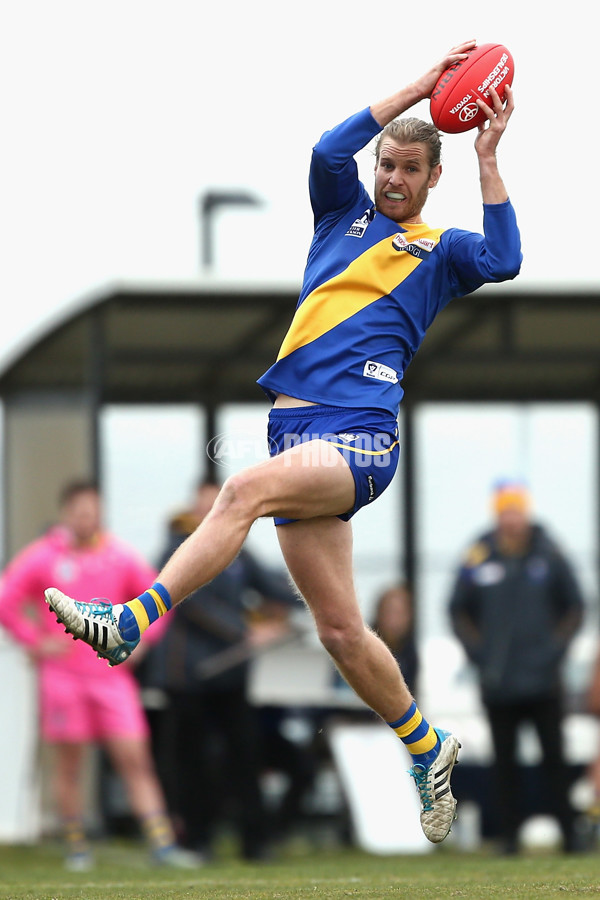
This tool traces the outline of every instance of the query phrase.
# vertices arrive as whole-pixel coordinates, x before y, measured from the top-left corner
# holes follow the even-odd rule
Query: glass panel
[[[206,470],[203,411],[192,405],[106,406],[100,415],[99,436],[107,527],[116,535],[138,549],[151,562],[155,564],[163,548],[168,520],[175,512],[188,506],[196,483]]]
[[[597,649],[597,608],[598,480],[597,463],[598,415],[592,404],[456,404],[425,404],[416,412],[415,429],[417,470],[418,620],[420,642],[423,649],[423,686],[428,710],[473,710],[478,704],[474,674],[465,668],[462,653],[451,631],[447,611],[450,590],[463,552],[474,539],[492,525],[490,495],[493,484],[499,477],[525,477],[532,490],[535,518],[554,535],[574,567],[587,601],[587,617],[569,653],[565,674],[568,688],[574,696],[585,688],[593,656]],[[436,689],[443,669],[445,685],[453,685],[449,695]]]

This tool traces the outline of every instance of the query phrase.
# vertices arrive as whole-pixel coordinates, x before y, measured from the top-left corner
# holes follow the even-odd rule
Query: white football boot
[[[456,817],[456,809],[457,803],[451,792],[450,781],[453,768],[457,761],[458,751],[461,746],[456,737],[448,732],[439,729],[435,730],[441,742],[440,752],[429,768],[416,763],[408,772],[414,778],[421,803],[420,819],[422,829],[429,842],[440,843],[446,838]]]
[[[56,588],[48,588],[45,592],[46,603],[55,614],[57,619],[74,638],[88,643],[97,653],[98,657],[107,659],[110,666],[115,666],[125,661],[139,643],[139,638],[133,642],[125,640],[119,630],[112,603],[106,600],[97,600],[87,603],[76,601]]]

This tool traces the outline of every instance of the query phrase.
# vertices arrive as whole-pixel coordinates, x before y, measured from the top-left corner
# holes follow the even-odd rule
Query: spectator
[[[262,751],[257,713],[247,697],[249,662],[256,649],[282,637],[288,632],[287,615],[296,598],[286,582],[266,569],[244,548],[231,565],[174,609],[163,639],[152,649],[145,666],[147,682],[168,691],[169,704],[167,737],[170,742],[169,757],[172,761],[167,790],[174,812],[181,820],[183,845],[203,860],[212,856],[217,830],[227,811],[226,799],[234,805],[229,810],[241,838],[241,855],[246,859],[262,859],[269,854],[269,831],[260,782]],[[209,512],[219,492],[219,485],[207,480],[198,486],[193,508],[173,518],[163,559],[167,560]]]
[[[591,763],[588,770],[588,775],[592,786],[594,799],[588,811],[588,815],[592,823],[597,826],[600,824],[600,750]],[[598,652],[594,663],[587,696],[587,711],[596,718],[600,718],[600,652]]]
[[[195,861],[177,847],[149,747],[148,728],[131,668],[109,669],[70,638],[49,613],[44,602],[44,586],[50,581],[82,595],[88,602],[107,587],[123,602],[155,576],[154,570],[126,546],[102,529],[100,493],[92,482],[73,482],[64,488],[60,502],[60,523],[22,550],[4,571],[0,587],[0,623],[28,652],[38,670],[41,739],[53,746],[53,789],[65,839],[65,866],[75,872],[89,869],[94,861],[85,834],[85,814],[81,782],[86,745],[101,741],[127,791],[129,802],[141,825],[155,863],[173,866],[186,866]]]
[[[568,800],[569,779],[562,748],[561,666],[570,641],[581,623],[583,608],[581,591],[568,561],[544,528],[531,520],[529,490],[520,482],[500,482],[493,495],[494,529],[483,534],[468,551],[455,583],[450,602],[450,613],[454,631],[478,672],[482,699],[490,725],[494,751],[502,852],[518,853],[519,799],[525,793],[520,789],[516,750],[519,726],[526,721],[535,726],[542,752],[547,805],[560,824],[566,852],[579,849],[573,811]]]

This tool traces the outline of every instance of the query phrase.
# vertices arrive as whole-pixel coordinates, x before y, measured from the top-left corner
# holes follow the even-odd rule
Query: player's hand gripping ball
[[[433,122],[440,131],[447,133],[459,133],[467,131],[480,125],[486,120],[485,112],[479,108],[476,102],[477,97],[492,106],[489,91],[490,86],[495,88],[501,101],[503,102],[506,84],[512,86],[514,74],[514,62],[512,56],[506,47],[501,44],[489,43],[477,47],[468,52],[468,56],[444,71],[438,81],[431,95],[430,104],[430,111]]]

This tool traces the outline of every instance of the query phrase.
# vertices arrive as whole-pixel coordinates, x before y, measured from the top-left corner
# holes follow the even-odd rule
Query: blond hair
[[[437,128],[432,124],[414,117],[395,119],[387,125],[379,135],[375,149],[375,158],[378,162],[381,144],[386,137],[400,144],[419,143],[427,144],[429,151],[429,161],[431,169],[441,163],[441,135]]]

